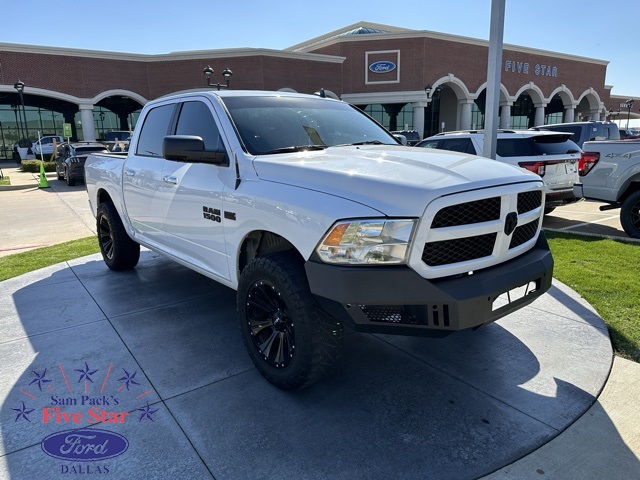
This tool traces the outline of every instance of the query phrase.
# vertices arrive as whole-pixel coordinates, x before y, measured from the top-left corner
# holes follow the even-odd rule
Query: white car
[[[528,130],[498,130],[496,160],[519,167],[537,174],[542,178],[545,186],[545,213],[550,213],[558,206],[579,200],[573,193],[573,186],[578,180],[578,162],[581,150],[576,143],[570,140],[572,133]],[[470,131],[444,132],[428,138],[417,144],[417,147],[442,149],[477,155],[482,155],[484,139],[484,131],[468,130]]]
[[[35,155],[49,155],[53,154],[54,149],[53,144],[54,138],[58,145],[64,142],[63,137],[58,135],[52,135],[50,136],[44,136],[40,138],[40,140],[33,142],[32,146],[32,150]]]

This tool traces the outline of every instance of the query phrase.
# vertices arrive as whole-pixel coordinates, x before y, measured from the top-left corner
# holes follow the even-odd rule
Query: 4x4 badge
[[[510,212],[506,217],[504,231],[505,235],[509,236],[514,231],[517,226],[518,222],[517,213],[515,212]]]

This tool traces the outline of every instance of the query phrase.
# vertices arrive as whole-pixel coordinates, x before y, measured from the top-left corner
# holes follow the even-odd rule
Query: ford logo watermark
[[[396,69],[396,64],[390,61],[379,61],[373,63],[369,65],[369,70],[374,73],[387,73],[392,71]]]
[[[44,452],[50,456],[58,459],[72,461],[92,461],[109,459],[120,455],[128,449],[129,443],[125,437],[119,434],[105,430],[93,429],[82,429],[80,430],[71,430],[55,433],[48,436],[42,441],[41,446]]]

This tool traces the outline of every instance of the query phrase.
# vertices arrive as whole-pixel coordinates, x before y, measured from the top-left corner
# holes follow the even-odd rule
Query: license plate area
[[[537,282],[531,281],[526,284],[512,289],[499,295],[492,303],[492,311],[495,311],[509,304],[521,299],[530,294],[534,293],[537,289]]]

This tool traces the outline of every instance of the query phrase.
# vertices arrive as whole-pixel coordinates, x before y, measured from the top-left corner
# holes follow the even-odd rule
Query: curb
[[[0,186],[0,192],[5,191],[13,191],[30,189],[39,188],[39,185],[36,183],[32,185],[27,184],[17,185],[10,185]]]

